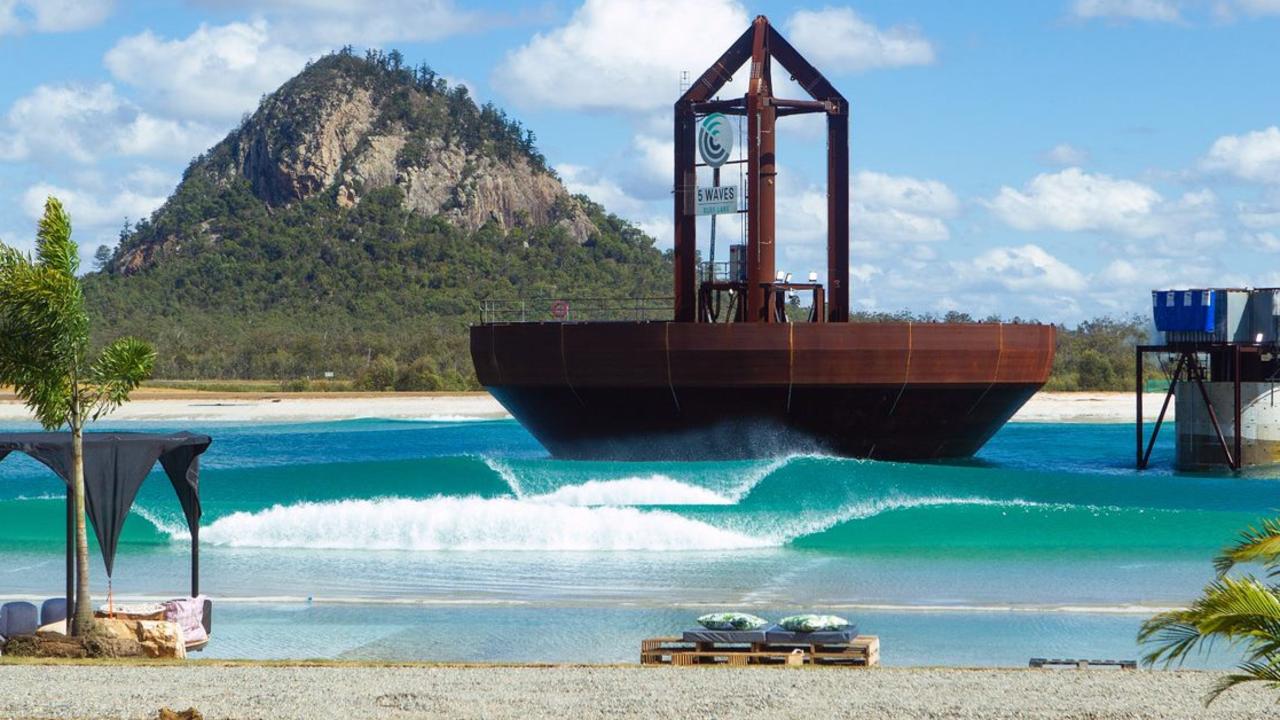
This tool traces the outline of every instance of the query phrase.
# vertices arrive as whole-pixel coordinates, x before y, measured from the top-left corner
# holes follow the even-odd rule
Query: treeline
[[[401,191],[394,187],[368,193],[356,208],[341,209],[323,195],[282,208],[269,208],[252,196],[247,181],[237,180],[222,188],[198,174],[180,186],[164,219],[149,226],[187,238],[185,248],[140,273],[96,272],[84,277],[86,300],[101,336],[137,335],[154,343],[159,353],[155,377],[174,379],[277,379],[283,382],[324,378],[327,372],[367,389],[460,390],[476,388],[467,335],[468,324],[478,321],[481,302],[488,298],[548,297],[560,294],[606,297],[667,295],[671,263],[644,233],[583,197],[578,197],[599,232],[581,245],[558,227],[501,229],[491,223],[472,233],[437,217],[425,217],[403,208]],[[215,237],[184,231],[183,218],[220,217]]]

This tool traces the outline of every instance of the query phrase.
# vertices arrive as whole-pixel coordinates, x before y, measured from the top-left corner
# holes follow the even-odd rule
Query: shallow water
[[[676,632],[707,609],[745,609],[769,617],[810,609],[837,611],[882,637],[887,664],[1022,664],[1037,655],[1136,657],[1135,629],[1156,608],[1186,603],[1212,575],[1210,557],[1243,527],[1280,507],[1280,487],[1267,470],[1244,477],[1132,471],[1132,425],[1009,424],[973,461],[945,464],[866,462],[800,454],[759,461],[640,463],[554,461],[513,421],[421,422],[359,421],[283,425],[200,425],[216,439],[203,463],[202,589],[217,599],[216,636],[208,655],[262,657],[367,657],[472,660],[633,661],[640,637]],[[61,484],[40,465],[16,454],[0,465],[0,597],[55,596],[63,587]],[[158,473],[145,483],[125,529],[113,585],[118,597],[180,594],[187,584],[188,540],[171,487]],[[1168,468],[1173,448],[1159,445],[1152,465]],[[94,590],[101,598],[106,581],[95,562]]]

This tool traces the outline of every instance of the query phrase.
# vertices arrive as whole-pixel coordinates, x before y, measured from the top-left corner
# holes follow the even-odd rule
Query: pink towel
[[[185,643],[190,645],[208,640],[208,636],[203,625],[203,609],[206,597],[202,595],[195,598],[182,598],[168,601],[163,604],[165,609],[164,618],[177,624],[182,630]]]

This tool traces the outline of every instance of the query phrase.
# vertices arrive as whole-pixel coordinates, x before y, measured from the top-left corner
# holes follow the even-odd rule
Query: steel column
[[[674,272],[674,321],[679,322],[693,322],[696,318],[696,220],[693,195],[696,190],[696,177],[694,151],[695,140],[694,135],[695,120],[690,104],[678,102],[675,107],[674,138]]]
[[[198,521],[190,528],[191,534],[191,598],[199,597],[199,523]]]
[[[849,306],[849,178],[849,163],[848,140],[849,127],[848,106],[842,99],[839,103],[839,111],[828,116],[828,200],[827,281],[829,289],[828,298],[828,320],[832,322],[843,322],[848,320]]]
[[[772,150],[773,126],[765,117],[769,102],[766,33],[768,26],[759,16],[753,24],[754,31],[752,43],[751,70],[746,101],[747,113],[747,150],[748,160],[747,195],[748,209],[747,256],[746,321],[751,322],[769,321],[769,298],[763,286],[774,281],[772,255],[773,243],[771,222],[773,218],[772,207],[765,208],[774,197],[764,189],[764,160],[766,131]],[[770,151],[770,165],[774,154]]]
[[[1242,371],[1242,359],[1241,346],[1237,343],[1234,347],[1233,367],[1234,385],[1234,451],[1233,456],[1235,461],[1234,469],[1239,470],[1242,466],[1243,461],[1242,454],[1242,402],[1241,393]]]

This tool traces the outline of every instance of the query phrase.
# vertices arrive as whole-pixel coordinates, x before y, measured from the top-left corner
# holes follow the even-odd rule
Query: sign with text
[[[739,209],[738,190],[737,186],[714,186],[706,187],[698,186],[697,190],[696,203],[696,214],[699,216],[737,213]]]

